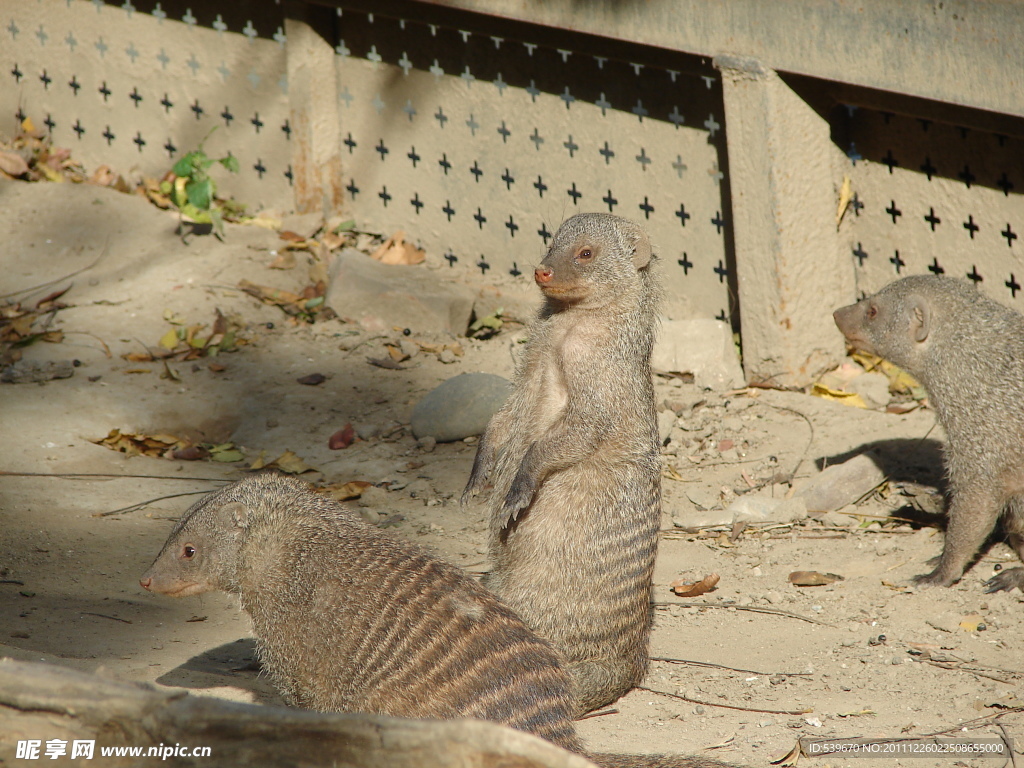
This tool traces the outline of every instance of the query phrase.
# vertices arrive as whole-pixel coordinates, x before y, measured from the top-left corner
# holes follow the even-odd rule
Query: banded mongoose
[[[1024,316],[988,298],[967,281],[942,276],[918,275],[897,280],[861,302],[835,310],[834,321],[853,347],[882,357],[909,372],[924,386],[947,438],[943,456],[950,492],[948,529],[939,563],[932,572],[913,579],[921,585],[949,586],[958,581],[1001,516],[1012,546],[1024,560],[1024,321]],[[1013,569],[997,576],[989,585],[992,590],[1016,585]]]
[[[646,673],[651,622],[650,597],[660,518],[660,467],[656,413],[650,364],[659,296],[656,261],[647,234],[635,223],[612,215],[590,213],[573,216],[562,224],[534,277],[545,298],[517,369],[512,392],[483,434],[463,497],[464,503],[491,483],[489,555],[493,565],[487,586],[522,617],[529,627],[556,646],[573,680],[579,714],[610,703],[639,683]]]
[[[177,597],[219,590],[237,594],[251,619],[261,665],[290,704],[323,711],[360,712],[402,717],[445,719],[469,717],[493,721],[535,734],[608,767],[715,768],[719,761],[677,756],[592,755],[585,753],[572,721],[571,684],[549,644],[532,633],[510,609],[458,568],[376,528],[325,495],[316,493],[300,480],[273,472],[246,477],[201,499],[178,521],[157,558],[139,582],[146,590]]]

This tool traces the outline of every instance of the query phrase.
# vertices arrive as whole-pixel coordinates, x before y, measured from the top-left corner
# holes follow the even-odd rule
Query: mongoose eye
[[[182,550],[182,554],[185,559],[189,559],[193,558],[196,553],[196,549],[190,545],[185,545]]]
[[[593,259],[593,254],[591,250],[585,248],[580,251],[577,255],[577,260],[584,262],[589,261]]]

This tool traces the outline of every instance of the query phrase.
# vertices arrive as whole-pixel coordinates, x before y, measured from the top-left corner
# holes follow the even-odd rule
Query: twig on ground
[[[92,612],[86,611],[82,611],[81,614],[86,615],[117,621],[128,624],[132,624],[131,620],[123,619],[118,617]]]
[[[785,715],[801,715],[813,712],[813,709],[791,710],[776,710],[757,708],[751,708],[732,705],[709,702],[690,698],[685,696],[649,688],[642,686],[637,686],[635,690],[641,690],[660,695],[681,700],[700,705],[723,708],[741,711]]]
[[[717,603],[677,602],[652,602],[652,606],[671,606],[676,605],[685,607],[702,608],[720,608],[733,609],[739,611],[747,611],[772,615],[776,615],[801,620],[810,623],[835,628],[834,625],[809,617],[781,610],[762,607],[732,605]]]
[[[587,713],[575,718],[577,721],[620,713],[617,708],[608,708]]]
[[[163,500],[185,496],[204,494],[208,491],[192,491],[158,497],[121,508],[105,512],[93,513],[92,517],[103,517],[135,511],[155,502]]]
[[[666,657],[650,657],[650,661],[656,661],[681,664],[702,667],[724,669],[744,673],[770,677],[773,676],[812,676],[810,672],[791,673],[787,672],[767,672],[735,668],[724,665],[706,662]]]
[[[223,478],[154,475],[109,473],[53,473],[31,472],[20,472],[0,470],[0,476],[37,477],[48,477],[70,479],[113,478],[151,479],[185,481],[229,482]]]

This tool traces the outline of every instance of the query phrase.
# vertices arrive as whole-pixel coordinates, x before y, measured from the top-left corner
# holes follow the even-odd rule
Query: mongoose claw
[[[1000,591],[1010,591],[1015,587],[1024,591],[1024,568],[1018,567],[1002,571],[988,580],[984,584],[986,593],[994,593]]]
[[[502,509],[512,520],[516,519],[520,510],[524,509],[531,504],[537,490],[537,482],[531,478],[519,474],[514,480],[503,502]]]
[[[913,577],[911,580],[914,585],[920,587],[949,587],[958,580],[955,578],[950,578],[944,575],[938,567],[930,573]]]

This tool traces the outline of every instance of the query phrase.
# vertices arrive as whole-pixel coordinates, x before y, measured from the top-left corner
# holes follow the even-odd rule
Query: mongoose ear
[[[627,238],[633,252],[632,259],[633,265],[639,270],[645,268],[650,262],[652,255],[652,248],[648,235],[639,227],[634,225],[629,227],[627,231]]]
[[[222,511],[229,519],[235,528],[242,530],[246,529],[249,525],[250,511],[246,506],[238,502],[232,502],[225,505]]]
[[[919,297],[912,297],[910,301],[911,331],[914,341],[919,343],[925,341],[928,337],[930,333],[930,309],[927,302],[923,299]]]

